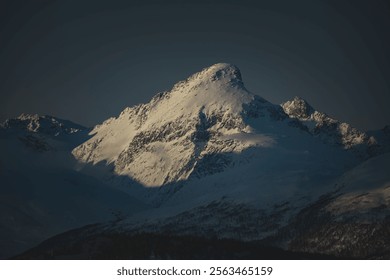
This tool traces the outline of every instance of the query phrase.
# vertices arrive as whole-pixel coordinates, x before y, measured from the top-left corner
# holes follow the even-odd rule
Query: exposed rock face
[[[301,127],[313,135],[320,138],[325,143],[336,145],[340,145],[346,149],[354,149],[362,154],[362,156],[367,157],[367,148],[371,146],[373,140],[369,138],[366,133],[362,132],[348,124],[334,119],[323,113],[316,111],[308,102],[301,98],[295,97],[293,100],[280,104],[284,111],[290,118],[294,118],[300,121]]]
[[[286,102],[281,105],[283,109],[288,116],[302,120],[310,120],[315,112],[315,111],[307,102],[307,101],[299,97],[294,97],[294,99]]]

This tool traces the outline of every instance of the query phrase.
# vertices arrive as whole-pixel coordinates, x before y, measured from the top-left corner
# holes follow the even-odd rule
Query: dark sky
[[[123,108],[147,101],[157,92],[170,89],[174,83],[203,68],[219,62],[233,63],[241,69],[245,85],[251,91],[275,103],[280,103],[297,95],[303,97],[316,108],[362,129],[376,129],[390,123],[390,2],[377,0],[365,1],[323,1],[319,0],[295,1],[258,1],[240,0],[206,1],[202,0],[128,1],[37,0],[33,1],[1,0],[0,5],[0,118],[13,117],[23,112],[54,115],[90,126],[98,123],[109,117],[118,115]]]

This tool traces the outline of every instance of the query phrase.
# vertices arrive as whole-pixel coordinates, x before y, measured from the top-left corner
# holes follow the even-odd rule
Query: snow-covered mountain
[[[207,68],[178,83],[169,91],[159,93],[148,103],[126,108],[116,117],[111,118],[89,130],[51,117],[23,116],[16,120],[7,121],[0,131],[5,138],[13,136],[12,141],[37,157],[49,157],[62,152],[68,159],[56,176],[63,179],[63,169],[77,177],[76,189],[87,186],[86,194],[94,190],[93,184],[101,185],[101,193],[95,201],[106,205],[105,194],[126,196],[130,210],[116,204],[116,211],[123,213],[120,220],[77,231],[78,237],[69,235],[76,243],[80,236],[97,236],[114,233],[126,238],[135,233],[167,234],[177,236],[190,235],[205,238],[228,238],[242,241],[265,242],[284,249],[341,256],[337,250],[313,249],[307,244],[315,235],[315,228],[325,231],[337,224],[340,231],[348,231],[344,224],[352,220],[358,228],[364,219],[374,229],[379,222],[387,226],[389,204],[387,188],[390,184],[389,139],[387,131],[363,132],[314,109],[304,100],[297,97],[280,105],[272,103],[246,90],[239,69],[232,64],[220,63]],[[46,162],[35,171],[39,178],[48,172]],[[78,178],[87,178],[94,183],[88,184]],[[17,136],[13,131],[23,131],[23,136]],[[15,149],[10,149],[9,158],[15,153]],[[19,170],[21,165],[16,162],[14,169]],[[108,212],[102,210],[97,216]],[[70,186],[61,185],[61,190]],[[364,230],[355,237],[360,238]],[[302,233],[307,239],[299,238]]]
[[[273,104],[260,97],[249,92],[244,86],[239,69],[233,65],[221,63],[207,68],[176,84],[170,91],[157,94],[149,103],[127,108],[116,118],[111,118],[92,130],[90,139],[73,150],[73,155],[81,162],[92,164],[104,163],[110,167],[114,175],[132,178],[145,187],[165,187],[166,192],[175,192],[168,198],[159,191],[159,199],[170,200],[165,203],[190,205],[188,201],[206,202],[226,196],[253,202],[258,205],[262,203],[272,203],[288,199],[294,195],[306,196],[319,192],[319,183],[331,179],[360,162],[362,154],[366,155],[366,151],[371,144],[368,136],[347,124],[339,122],[315,110],[303,100],[298,98],[280,105]],[[352,152],[359,148],[360,154]],[[127,187],[131,193],[131,185]]]
[[[274,140],[264,134],[255,134],[250,126],[245,123],[244,119],[253,115],[262,114],[276,118],[281,118],[285,117],[280,108],[269,103],[264,100],[249,93],[243,86],[239,70],[235,66],[224,64],[217,64],[194,75],[187,80],[176,84],[170,92],[162,92],[155,96],[150,103],[125,109],[118,118],[112,118],[92,130],[94,137],[72,151],[76,158],[82,161],[96,163],[104,160],[109,164],[113,164],[116,174],[130,176],[146,186],[159,186],[183,180],[187,180],[190,176],[206,172],[211,174],[229,163],[222,154],[240,152],[252,146],[271,146]],[[205,170],[203,162],[213,160],[212,157],[218,154],[218,160],[222,161],[214,170]]]

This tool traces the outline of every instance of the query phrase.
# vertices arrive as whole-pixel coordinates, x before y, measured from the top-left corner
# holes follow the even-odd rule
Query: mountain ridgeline
[[[49,116],[23,115],[16,119],[6,121],[0,128],[0,139],[7,148],[1,159],[1,166],[6,163],[6,171],[0,173],[1,180],[6,183],[2,190],[3,201],[19,201],[15,204],[4,204],[2,225],[8,253],[2,257],[8,257],[31,247],[53,235],[60,233],[18,258],[134,258],[132,254],[116,253],[116,240],[125,240],[129,249],[141,241],[146,244],[141,258],[180,258],[184,255],[175,249],[161,249],[161,243],[168,238],[190,247],[186,242],[212,243],[219,248],[227,248],[220,254],[209,255],[209,258],[236,258],[243,249],[247,257],[255,258],[261,256],[247,248],[263,248],[275,258],[390,258],[390,243],[387,239],[390,228],[390,135],[388,127],[377,131],[364,132],[315,109],[299,96],[278,106],[246,90],[239,68],[230,64],[220,63],[211,66],[174,85],[170,91],[159,93],[148,103],[124,109],[118,116],[107,120],[91,129]],[[186,252],[184,258],[205,258],[208,253],[194,250],[193,254]],[[91,242],[87,250],[81,244],[86,240],[104,240],[108,242]],[[20,163],[22,157],[29,157],[34,164]],[[65,231],[88,224],[94,224],[77,230]],[[56,191],[64,194],[58,199]],[[57,199],[62,201],[58,204],[51,202]],[[36,236],[27,235],[31,230]],[[24,240],[22,245],[15,240]],[[57,185],[54,192],[50,187]]]

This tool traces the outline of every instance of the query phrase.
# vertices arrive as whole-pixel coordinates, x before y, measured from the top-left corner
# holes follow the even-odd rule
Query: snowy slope
[[[289,200],[284,200],[279,203],[275,203],[276,199],[270,199],[268,195],[274,195],[272,190],[267,190],[262,194],[266,196],[265,200],[253,193],[256,204],[241,200],[239,191],[245,192],[249,189],[239,189],[235,196],[229,197],[228,193],[220,199],[215,196],[211,202],[207,200],[195,206],[191,208],[186,205],[179,208],[180,202],[175,200],[165,204],[156,209],[151,209],[136,216],[128,218],[113,226],[106,224],[106,230],[124,232],[159,232],[180,235],[194,235],[208,237],[229,238],[243,240],[253,240],[270,239],[281,234],[273,244],[278,247],[289,248],[289,244],[299,237],[299,231],[296,227],[297,220],[304,225],[303,231],[309,231],[319,223],[324,227],[328,224],[337,223],[345,223],[356,224],[356,232],[361,223],[370,224],[374,227],[376,223],[387,224],[386,219],[390,218],[390,152],[368,160],[325,183],[315,196],[310,199],[304,196],[289,196]],[[316,220],[311,226],[310,218]],[[312,249],[311,253],[322,253]],[[288,237],[284,236],[286,231],[289,232]],[[264,201],[259,206],[258,201]],[[290,177],[289,180],[298,180]],[[318,216],[321,218],[315,218],[311,216]],[[323,222],[322,216],[326,216]],[[286,194],[277,194],[283,196]]]
[[[79,125],[48,116],[23,115],[16,119],[11,119],[2,124],[0,128],[0,222],[0,258],[8,257],[26,249],[57,233],[87,224],[117,219],[119,215],[124,215],[145,207],[141,202],[121,192],[114,190],[103,183],[92,177],[74,171],[75,161],[71,154],[71,149],[87,139],[89,130]]]
[[[385,154],[369,159],[358,166],[347,172],[339,178],[337,183],[342,186],[341,195],[330,204],[327,209],[340,219],[344,219],[346,215],[353,216],[362,221],[371,222],[384,219],[386,216],[390,216],[390,152]],[[374,211],[378,210],[382,209],[382,211]]]
[[[172,258],[172,252],[177,253],[200,237],[213,243],[221,241],[225,242],[224,248],[234,247],[234,251],[222,258],[246,258],[247,255],[239,255],[236,241],[257,241],[253,244],[277,247],[292,252],[328,255],[332,258],[390,259],[389,229],[390,203],[389,189],[390,183],[390,154],[383,154],[360,164],[337,178],[329,184],[328,190],[315,200],[298,208],[293,206],[293,201],[289,201],[264,209],[256,209],[247,204],[227,199],[217,200],[189,210],[167,216],[157,216],[162,209],[158,208],[145,213],[139,213],[138,217],[128,218],[121,221],[90,226],[67,232],[51,239],[23,255],[19,258],[101,258],[108,259],[115,258],[119,252],[128,251],[127,255],[131,257],[133,251],[139,247],[140,238],[142,242],[142,251],[147,253],[140,258],[153,258],[158,249],[160,253],[159,258]],[[167,246],[167,240],[174,240],[174,245],[184,238],[186,242],[173,249],[171,243]],[[295,257],[281,252],[272,258],[290,259]],[[187,258],[198,258],[199,252],[187,251]],[[109,247],[101,240],[108,240],[113,244],[120,241],[120,245]],[[206,258],[212,254],[203,246],[200,250]],[[74,255],[69,255],[68,248],[64,243],[68,243],[72,245]],[[320,255],[308,255],[304,258],[314,259],[325,257]],[[128,250],[122,250],[122,246],[127,246]],[[335,183],[338,187],[332,188]],[[82,246],[87,243],[88,247]],[[160,242],[156,241],[160,237]]]

